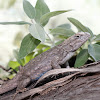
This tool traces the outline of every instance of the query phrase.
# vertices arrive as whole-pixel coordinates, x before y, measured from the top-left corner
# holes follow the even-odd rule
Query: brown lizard
[[[40,77],[39,80],[35,83],[34,87],[38,85],[38,83],[39,83],[45,79],[49,77],[56,76],[59,74],[69,73],[70,72],[74,74],[75,73],[79,73],[77,74],[82,73],[96,73],[100,72],[100,61],[96,62],[95,62],[88,64],[87,64],[81,67],[80,69],[76,68],[65,68],[57,69],[53,69],[47,72],[42,76],[41,75],[41,79]]]
[[[23,100],[30,96],[34,96],[36,94],[40,94],[44,92],[42,91],[48,90],[52,90],[53,86],[55,89],[60,86],[61,87],[62,85],[60,84],[64,84],[63,85],[68,83],[72,81],[74,79],[82,77],[80,76],[84,77],[85,75],[85,77],[89,75],[90,76],[91,75],[97,74],[98,73],[99,75],[100,71],[100,61],[96,62],[84,65],[85,66],[81,66],[83,67],[79,69],[75,68],[67,68],[69,69],[65,68],[57,69],[53,69],[45,73],[37,82],[37,86],[38,84],[39,83],[44,82],[46,78],[47,79],[48,79],[55,75],[56,77],[58,74],[62,74],[66,73],[64,74],[71,72],[71,74],[63,77],[59,79],[55,80],[51,80],[53,81],[45,84],[45,85],[37,87],[38,88],[33,88],[27,91],[17,95],[15,99],[16,100]],[[12,93],[11,95],[7,96],[4,95],[4,96],[0,98],[0,100],[12,100]],[[91,81],[99,80],[100,78],[100,77],[98,77],[92,80]],[[88,75],[86,75],[87,73]],[[89,73],[91,74],[88,74]]]
[[[43,74],[52,69],[53,68],[60,68],[60,65],[64,64],[67,61],[74,55],[76,50],[79,48],[89,39],[90,35],[89,33],[85,32],[80,32],[76,34],[67,39],[62,43],[60,45],[56,46],[45,52],[37,56],[28,63],[22,68],[12,80],[10,80],[6,83],[0,87],[0,94],[2,94],[9,91],[14,89],[17,88],[16,90],[19,91],[25,88],[30,82],[34,80],[38,80],[42,75]]]

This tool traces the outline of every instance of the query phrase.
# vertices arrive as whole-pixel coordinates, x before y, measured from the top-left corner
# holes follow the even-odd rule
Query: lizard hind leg
[[[21,92],[24,92],[28,89],[24,88],[30,83],[31,79],[28,77],[23,76],[21,77],[20,77],[18,81],[18,85],[16,91],[16,92],[13,97],[13,100],[14,100],[17,94]]]
[[[23,90],[30,82],[31,81],[30,77],[25,77],[27,78],[20,78],[22,79],[18,81],[18,85],[16,91],[20,91],[19,92]]]

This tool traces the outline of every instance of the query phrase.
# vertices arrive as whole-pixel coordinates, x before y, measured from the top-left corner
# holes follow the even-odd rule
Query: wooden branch
[[[72,74],[56,80],[50,82],[36,88],[31,89],[25,92],[17,94],[17,97],[16,95],[15,100],[29,100],[31,96],[31,99],[34,100],[99,100],[100,96],[99,94],[100,92],[100,62],[98,62],[91,64],[83,66],[86,68],[78,69],[78,73],[76,70],[76,72]],[[13,92],[10,94],[8,93],[7,95],[5,94],[1,96],[0,95],[0,100],[12,100],[13,97],[15,92]],[[48,77],[48,76],[49,75],[45,76]],[[50,71],[49,74],[50,76]]]
[[[10,70],[8,69],[7,69],[0,65],[0,68],[7,72]]]

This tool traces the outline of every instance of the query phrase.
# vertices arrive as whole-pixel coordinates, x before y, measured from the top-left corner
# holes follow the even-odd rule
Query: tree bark
[[[81,73],[77,72],[59,79],[55,80],[54,80],[43,85],[36,88],[31,89],[25,92],[17,94],[14,100],[100,100],[100,71],[93,71],[95,72],[87,73],[89,72],[83,73]],[[0,95],[0,100],[13,100],[14,95],[15,93],[15,91],[13,91],[13,92],[5,94],[1,96]],[[92,68],[91,66],[90,69],[95,68],[95,64],[93,66],[92,64]],[[97,67],[100,68],[100,62]]]

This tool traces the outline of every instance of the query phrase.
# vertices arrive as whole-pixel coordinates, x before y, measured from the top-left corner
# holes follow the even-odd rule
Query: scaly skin
[[[17,88],[17,91],[19,91],[25,88],[31,81],[39,79],[42,74],[52,69],[53,68],[60,68],[60,65],[65,63],[67,61],[74,55],[75,51],[79,48],[88,40],[90,36],[89,33],[79,32],[81,33],[78,33],[65,40],[64,42],[57,46],[56,46],[49,50],[39,55],[33,59],[28,63],[26,64],[24,68],[22,68],[19,72],[13,79],[9,81],[5,84],[0,87],[0,94],[2,94],[9,91],[15,89],[13,88]]]

